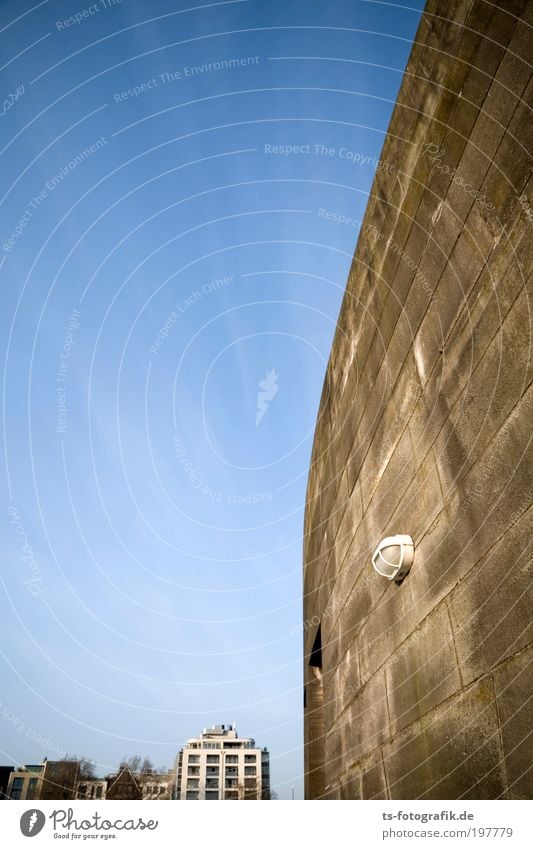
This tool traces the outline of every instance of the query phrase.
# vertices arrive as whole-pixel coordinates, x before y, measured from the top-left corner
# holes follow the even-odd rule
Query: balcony
[[[239,798],[239,794],[238,790],[227,790],[225,794],[225,799],[228,800],[238,800]]]

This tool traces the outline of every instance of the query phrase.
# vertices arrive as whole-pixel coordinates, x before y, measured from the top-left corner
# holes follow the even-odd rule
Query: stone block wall
[[[531,287],[533,247],[532,107],[533,3],[511,0],[494,5],[478,0],[456,0],[445,4],[430,0],[422,17],[380,159],[395,165],[376,174],[351,268],[321,398],[309,476],[304,533],[304,623],[306,796],[312,798],[529,798],[533,795],[531,683],[532,638],[531,547],[533,474],[530,444],[533,415],[531,328]],[[396,533],[410,533],[416,544],[412,571],[399,587],[372,571],[371,552],[382,537]]]

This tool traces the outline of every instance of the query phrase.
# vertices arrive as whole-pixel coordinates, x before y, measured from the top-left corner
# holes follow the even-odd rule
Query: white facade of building
[[[239,738],[234,726],[219,725],[203,731],[200,736],[189,740],[178,756],[176,766],[176,799],[184,800],[270,799],[269,752],[265,749],[258,748],[252,738]]]

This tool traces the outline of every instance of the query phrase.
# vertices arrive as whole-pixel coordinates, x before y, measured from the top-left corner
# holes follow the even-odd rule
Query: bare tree
[[[66,754],[61,760],[64,762],[77,762],[79,767],[78,774],[78,779],[85,780],[96,779],[95,767],[95,763],[91,760],[87,758],[75,755]]]
[[[79,759],[79,779],[96,779],[95,763],[91,760],[87,758],[83,757]]]
[[[143,758],[139,755],[135,755],[128,758],[124,757],[120,764],[120,770],[127,766],[133,774],[152,773],[155,771],[154,765],[150,758],[146,756]]]

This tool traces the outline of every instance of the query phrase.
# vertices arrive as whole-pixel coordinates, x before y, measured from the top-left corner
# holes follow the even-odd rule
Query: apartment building
[[[246,737],[240,738],[234,726],[216,725],[209,729],[204,729],[199,737],[190,739],[179,753],[176,764],[176,783],[175,798],[181,800],[221,800],[270,799],[269,753],[266,748],[257,747],[254,739]]]
[[[76,799],[97,800],[105,799],[107,794],[107,779],[87,778],[89,779],[83,779],[78,782],[76,790]]]
[[[28,765],[19,769],[14,768],[10,771],[5,792],[5,798],[19,800],[28,800],[40,798],[40,791],[44,769],[44,764],[36,764],[34,765]]]
[[[78,761],[50,761],[46,759],[42,762],[37,764],[29,764],[11,771],[7,784],[6,798],[18,800],[46,799],[53,800],[71,799],[75,798],[79,767]]]

